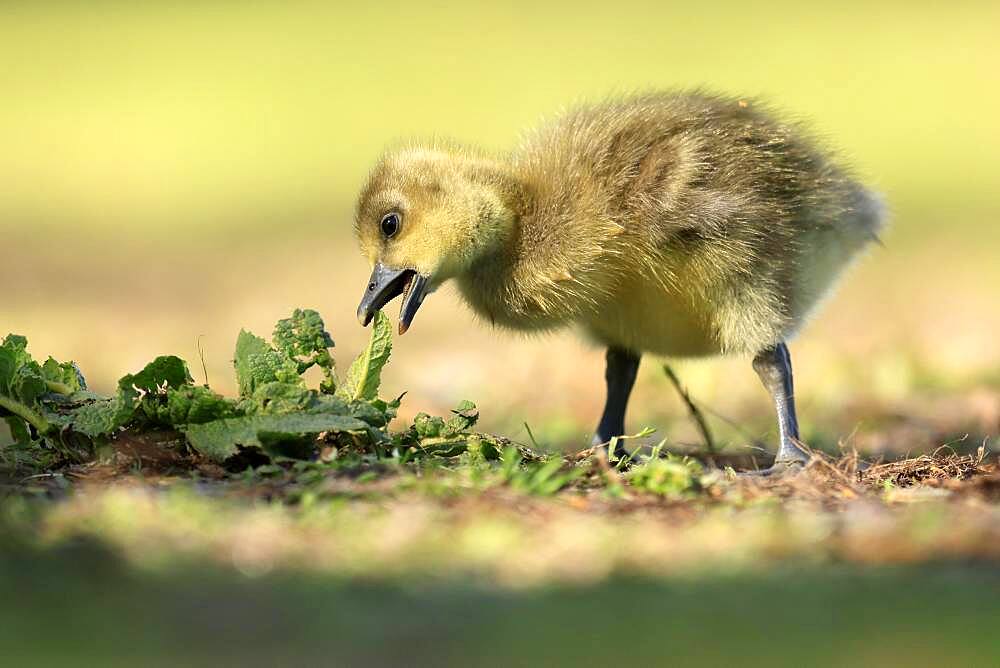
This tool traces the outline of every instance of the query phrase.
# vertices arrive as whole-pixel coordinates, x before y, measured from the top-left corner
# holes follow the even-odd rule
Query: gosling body
[[[362,303],[359,316],[393,291],[403,291],[412,315],[425,293],[454,278],[464,298],[478,315],[500,327],[539,331],[575,326],[608,348],[607,404],[594,441],[623,433],[625,407],[642,353],[679,357],[740,353],[754,355],[755,367],[778,404],[782,445],[777,459],[801,460],[786,342],[798,330],[847,264],[876,236],[882,219],[879,200],[795,124],[785,123],[753,101],[695,93],[661,93],[610,101],[571,110],[529,134],[510,154],[494,156],[451,145],[412,146],[388,153],[376,166],[358,201],[356,227],[362,249],[372,264],[414,276]],[[388,235],[384,223],[387,215],[397,216],[398,226]],[[423,280],[417,295],[410,288]]]

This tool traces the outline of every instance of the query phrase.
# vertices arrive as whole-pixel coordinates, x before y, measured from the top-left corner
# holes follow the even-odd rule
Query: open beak
[[[406,333],[427,292],[428,278],[412,269],[393,269],[377,263],[374,268],[357,312],[359,322],[364,326],[368,325],[376,312],[397,296],[403,295],[398,327],[400,334]]]

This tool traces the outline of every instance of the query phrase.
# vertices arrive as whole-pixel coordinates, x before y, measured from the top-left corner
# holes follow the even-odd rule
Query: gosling
[[[646,94],[575,108],[530,134],[510,154],[494,155],[440,142],[390,151],[377,162],[357,201],[355,228],[361,250],[374,268],[357,313],[363,326],[390,300],[402,294],[399,333],[406,332],[426,295],[451,278],[476,314],[503,328],[542,332],[572,325],[606,348],[606,402],[593,439],[595,446],[624,433],[625,411],[643,353],[679,358],[739,353],[748,357],[776,406],[780,442],[772,472],[809,461],[799,439],[790,356],[787,344],[842,272],[877,235],[883,221],[880,200],[796,125],[782,121],[756,102],[698,92]]]

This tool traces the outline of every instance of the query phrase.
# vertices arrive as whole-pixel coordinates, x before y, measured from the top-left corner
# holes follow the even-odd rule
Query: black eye
[[[386,238],[390,238],[397,233],[400,225],[400,216],[396,213],[389,213],[382,217],[380,224],[381,231]]]

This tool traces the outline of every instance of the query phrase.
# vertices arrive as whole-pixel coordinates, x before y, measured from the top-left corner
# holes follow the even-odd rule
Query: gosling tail
[[[885,227],[888,217],[888,209],[884,197],[879,193],[857,185],[853,194],[844,224],[855,231],[855,235],[863,244],[872,241],[881,245],[880,234]]]
[[[882,196],[857,184],[848,196],[848,200],[834,225],[819,229],[806,236],[802,254],[799,258],[799,275],[790,299],[791,315],[791,326],[785,333],[785,339],[797,330],[822,301],[828,296],[844,271],[862,255],[865,247],[874,242],[881,245],[880,234],[884,230],[887,213],[887,208]]]

